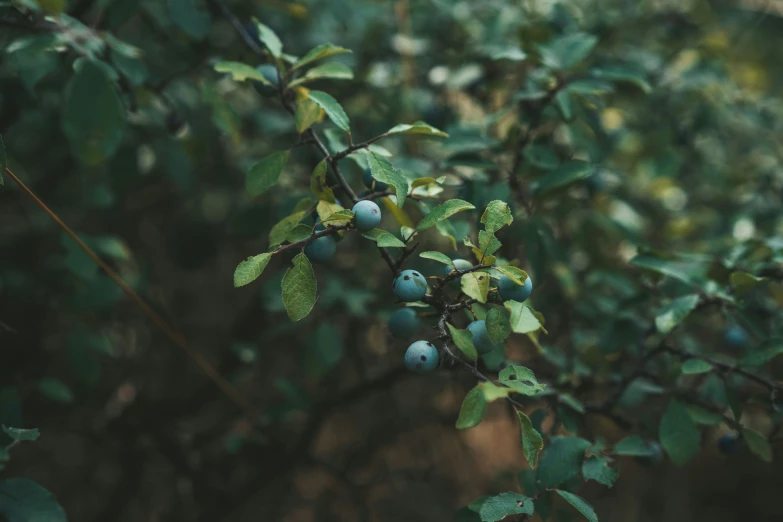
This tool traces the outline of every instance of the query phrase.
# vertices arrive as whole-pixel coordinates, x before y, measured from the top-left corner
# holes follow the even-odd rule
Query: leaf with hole
[[[490,286],[490,277],[487,273],[479,272],[471,272],[461,276],[461,288],[462,292],[469,297],[475,299],[480,303],[484,304],[487,302],[487,298]]]
[[[521,494],[513,492],[507,492],[485,499],[481,504],[478,512],[481,522],[497,522],[507,517],[514,515],[532,515],[534,511],[534,500]]]
[[[499,382],[514,390],[514,392],[529,396],[534,396],[545,389],[546,385],[538,382],[533,372],[529,369],[525,367],[517,365],[513,365],[505,368],[498,374]]]

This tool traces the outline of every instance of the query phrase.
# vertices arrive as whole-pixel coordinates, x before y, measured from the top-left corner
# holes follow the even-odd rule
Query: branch
[[[338,161],[358,150],[368,148],[371,144],[376,142],[388,136],[388,133],[384,133],[380,135],[358,144],[353,144],[343,150],[332,156],[332,161]]]
[[[338,231],[343,230],[352,230],[353,228],[350,224],[346,225],[339,225],[331,226],[327,224],[325,230],[313,234],[304,239],[284,245],[272,252],[273,255],[297,248],[305,246],[316,239],[334,234]]]

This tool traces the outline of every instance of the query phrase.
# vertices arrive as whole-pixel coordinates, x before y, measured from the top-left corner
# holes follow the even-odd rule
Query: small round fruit
[[[473,344],[479,354],[484,354],[488,353],[499,346],[499,344],[493,344],[487,332],[485,320],[477,320],[470,323],[467,328],[471,332]]]
[[[637,463],[648,468],[656,466],[663,460],[664,456],[663,449],[660,444],[654,441],[648,441],[647,446],[650,451],[650,455],[638,456],[634,457]]]
[[[390,317],[388,321],[388,327],[392,335],[397,338],[403,339],[408,338],[415,333],[421,322],[414,309],[410,308],[403,308],[394,312]]]
[[[334,257],[336,250],[336,242],[332,236],[322,236],[310,242],[305,248],[304,253],[310,260],[318,262],[328,262]]]
[[[253,85],[256,91],[263,96],[268,98],[277,95],[278,92],[277,87],[277,72],[275,66],[268,64],[264,64],[257,67],[256,70],[272,85],[264,84],[263,82],[256,80],[253,81]]]
[[[420,300],[425,296],[427,288],[427,283],[424,277],[418,272],[414,270],[404,270],[393,280],[393,293],[400,299],[407,302],[415,302]]]
[[[748,340],[748,335],[744,328],[738,325],[731,325],[726,328],[724,332],[724,339],[727,344],[731,346],[738,347],[745,345]]]
[[[358,202],[353,206],[352,211],[354,214],[355,223],[358,230],[363,231],[368,231],[378,226],[382,217],[381,211],[377,204],[371,201],[364,200]]]
[[[473,267],[474,265],[470,262],[466,260],[462,259],[454,259],[453,261],[454,267],[450,266],[451,265],[446,265],[444,269],[444,277],[448,275],[453,269],[460,270],[465,270]]]
[[[533,285],[529,276],[525,280],[523,285],[519,285],[510,278],[504,275],[500,277],[498,284],[499,296],[504,300],[511,300],[521,302],[525,301],[529,297],[532,292]]]
[[[362,179],[366,187],[370,189],[375,191],[382,192],[388,190],[389,186],[385,183],[375,180],[372,175],[370,168],[366,168],[363,173]]]
[[[741,450],[742,446],[742,442],[740,438],[737,434],[733,433],[724,433],[718,440],[718,447],[721,452],[728,455],[735,454]]]
[[[413,343],[409,346],[405,354],[404,360],[406,368],[410,371],[415,373],[422,374],[430,373],[436,369],[438,365],[439,356],[437,350],[433,344],[429,342],[421,340]]]

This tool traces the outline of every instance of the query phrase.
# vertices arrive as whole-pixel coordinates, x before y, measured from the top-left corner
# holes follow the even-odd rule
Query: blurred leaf
[[[43,378],[38,383],[38,388],[40,393],[46,397],[55,401],[66,404],[71,404],[74,400],[74,395],[72,391],[68,386],[58,379],[54,378]]]
[[[348,117],[340,104],[330,95],[321,91],[310,91],[308,94],[309,98],[315,102],[325,111],[327,115],[332,121],[336,125],[345,132],[350,132],[350,123]]]
[[[763,350],[746,355],[741,358],[738,363],[739,366],[761,366],[767,363],[778,355],[783,353],[783,341],[781,344],[764,349]]]
[[[521,433],[521,441],[525,457],[531,468],[535,470],[538,460],[538,453],[543,449],[544,445],[542,436],[533,426],[528,416],[523,412],[518,410],[517,414],[520,425]]]
[[[723,423],[724,419],[719,415],[696,405],[686,405],[688,412],[695,423],[705,425],[710,425],[714,426]]]
[[[556,487],[580,473],[586,450],[591,446],[589,441],[575,437],[553,436],[550,440],[550,444],[545,448],[539,462],[538,473],[538,484],[541,489],[550,489]]]
[[[502,308],[493,308],[488,311],[486,318],[486,327],[490,340],[494,344],[503,343],[510,334],[512,330],[509,320],[509,312]]]
[[[599,483],[610,488],[613,486],[617,479],[619,473],[617,468],[610,467],[611,459],[604,457],[598,457],[594,456],[584,460],[582,468],[582,474],[585,480],[594,480]]]
[[[611,80],[617,82],[626,82],[637,86],[645,93],[650,93],[652,88],[645,78],[643,74],[629,67],[623,66],[612,66],[610,67],[598,67],[591,69],[591,73],[594,77],[598,78]]]
[[[533,372],[529,369],[525,367],[516,365],[505,367],[498,375],[499,382],[510,388],[513,388],[514,392],[529,396],[535,396],[545,389],[546,385],[538,382]]]
[[[527,54],[521,49],[519,47],[509,46],[509,47],[493,49],[487,53],[492,60],[500,60],[523,61],[527,58]]]
[[[339,362],[343,355],[343,343],[341,333],[332,323],[324,322],[319,325],[306,345],[305,360],[305,367],[308,375],[317,378],[321,378],[330,372]]]
[[[390,135],[395,134],[421,134],[442,137],[448,137],[448,134],[422,121],[417,121],[412,124],[399,124],[387,131],[386,134]]]
[[[514,301],[507,301],[503,304],[510,313],[510,322],[513,333],[524,334],[544,329],[542,325],[536,316],[531,312],[530,308],[521,303]]]
[[[287,270],[282,281],[282,295],[284,305],[289,317],[293,321],[299,321],[308,315],[314,306],[316,299],[317,284],[311,264],[304,253],[298,253],[293,260],[293,266]]]
[[[71,302],[74,307],[82,310],[91,309],[100,309],[115,304],[124,298],[124,291],[109,277],[102,275],[98,275],[92,280],[84,283],[72,297]]]
[[[743,431],[743,436],[751,451],[763,460],[767,462],[773,462],[773,450],[769,441],[760,433],[752,429],[744,428]]]
[[[312,173],[310,188],[313,194],[320,200],[324,200],[331,203],[335,202],[335,197],[332,190],[327,183],[327,164],[325,158],[317,164]],[[297,115],[299,108],[301,106],[297,106]],[[316,104],[316,108],[320,111],[320,109]]]
[[[445,202],[432,209],[419,223],[416,229],[418,231],[423,231],[452,216],[462,211],[475,209],[475,206],[468,202],[457,199],[453,199]]]
[[[561,70],[570,68],[582,61],[588,56],[599,40],[593,35],[581,32],[577,32],[563,36],[557,37],[546,44],[539,46],[539,50],[543,64],[554,70]]]
[[[709,363],[703,360],[695,358],[687,359],[682,365],[681,370],[683,374],[695,374],[706,373],[712,370],[713,366]]]
[[[206,7],[204,0],[167,0],[167,3],[170,16],[175,25],[191,37],[198,40],[203,39],[209,32],[211,28],[211,18],[209,12]]]
[[[737,271],[730,274],[730,281],[733,288],[737,295],[742,295],[750,291],[757,285],[765,280],[763,277],[758,277],[746,272]]]
[[[686,318],[695,308],[699,301],[699,294],[689,294],[675,299],[668,303],[658,314],[655,319],[655,323],[658,331],[664,334],[668,334]]]
[[[265,85],[272,85],[259,70],[249,65],[240,62],[224,61],[214,64],[214,70],[218,72],[231,74],[233,81],[240,81],[251,80],[260,82]]]
[[[302,77],[289,83],[289,87],[294,87],[312,81],[320,79],[350,80],[354,78],[353,71],[345,64],[337,62],[330,62],[315,67],[311,69]]]
[[[262,273],[268,264],[272,257],[272,253],[264,253],[250,257],[246,260],[240,263],[235,270],[234,275],[234,287],[239,287],[244,286],[256,280]]]
[[[459,415],[456,424],[456,429],[465,429],[475,427],[481,422],[487,407],[488,403],[481,388],[477,386],[468,392],[463,401]]]
[[[497,522],[506,517],[513,515],[532,515],[534,510],[534,503],[532,499],[518,493],[512,492],[506,492],[493,497],[487,498],[481,505],[479,509],[479,514],[481,522]]]
[[[254,197],[262,194],[276,184],[287,162],[290,150],[276,152],[262,159],[251,168],[248,173],[246,179],[246,191],[249,196]]]
[[[669,404],[660,421],[659,434],[660,441],[676,466],[682,466],[700,451],[701,434],[697,426],[692,419],[684,405],[673,399]]]
[[[259,40],[269,51],[275,58],[280,58],[282,55],[282,51],[283,45],[279,38],[274,31],[264,24],[254,18],[253,21],[257,27]]]
[[[296,69],[314,61],[332,56],[345,53],[351,53],[351,50],[341,47],[335,46],[329,42],[325,44],[322,44],[310,50],[292,66],[292,69]]]
[[[556,492],[565,500],[581,513],[589,522],[598,522],[598,518],[590,504],[580,497],[570,492],[557,489]]]
[[[488,274],[480,272],[471,272],[461,276],[461,288],[463,293],[483,304],[487,302],[487,298],[490,285],[490,278]]]
[[[444,254],[434,251],[430,251],[428,252],[423,252],[419,254],[420,257],[426,259],[430,259],[444,264],[452,267],[453,270],[454,266],[453,260]]]
[[[594,173],[594,168],[588,163],[580,161],[572,161],[545,174],[533,183],[532,190],[536,197],[541,197],[557,189],[560,189],[576,182],[590,177]]]
[[[456,328],[449,323],[446,323],[453,341],[458,348],[469,361],[476,361],[478,357],[478,354],[472,342],[472,333],[467,330],[460,330]]]
[[[4,433],[10,437],[12,441],[35,441],[39,438],[40,434],[39,430],[37,428],[27,429],[8,427],[2,424],[2,429]]]
[[[401,209],[403,207],[409,188],[409,181],[399,170],[395,169],[387,159],[380,155],[374,152],[368,152],[366,156],[372,177],[377,180],[393,187],[397,201],[397,207]],[[402,221],[400,224],[405,225]]]
[[[525,148],[523,154],[525,160],[535,167],[550,170],[557,168],[560,164],[560,160],[555,151],[548,146],[539,144],[534,144]]]
[[[561,115],[562,119],[566,121],[570,121],[573,117],[573,108],[571,96],[567,90],[560,90],[555,96],[555,104],[557,108]]]
[[[493,234],[504,226],[509,225],[513,222],[513,217],[507,203],[499,200],[494,200],[489,203],[481,218],[480,222],[485,225],[485,230],[491,234]]]
[[[22,478],[11,478],[0,483],[0,514],[4,515],[8,522],[67,522],[67,518],[63,509],[51,493],[47,490],[31,480]]]

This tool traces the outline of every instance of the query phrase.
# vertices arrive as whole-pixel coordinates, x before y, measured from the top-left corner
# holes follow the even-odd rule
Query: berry
[[[658,465],[662,461],[664,456],[663,449],[660,444],[654,441],[648,441],[647,444],[649,450],[651,451],[651,455],[639,456],[634,457],[637,463],[645,467],[653,467]]]
[[[427,292],[427,283],[423,276],[418,272],[414,270],[404,270],[394,279],[393,286],[393,293],[400,299],[407,302],[413,302],[421,300]]]
[[[724,433],[718,440],[718,447],[720,451],[724,454],[729,455],[738,453],[742,447],[742,441],[738,435],[734,433]]]
[[[460,270],[465,270],[473,267],[474,265],[470,262],[466,260],[462,259],[454,259],[453,261],[454,267],[447,265],[444,270],[444,277],[448,275],[453,269]]]
[[[336,250],[336,242],[332,236],[323,236],[311,241],[305,248],[304,253],[310,260],[318,262],[328,262],[334,257]]]
[[[740,347],[746,344],[748,340],[748,335],[744,328],[738,325],[731,325],[726,328],[724,332],[724,339],[727,345],[736,347]]]
[[[388,327],[391,333],[394,337],[402,339],[407,338],[414,334],[421,322],[414,309],[410,308],[403,308],[394,312],[390,317],[388,321]]]
[[[404,360],[406,368],[410,371],[415,373],[422,374],[430,373],[436,369],[438,365],[439,356],[437,350],[433,344],[429,342],[421,340],[415,342],[409,346],[405,354]]]
[[[372,175],[370,168],[366,168],[363,173],[362,179],[366,187],[370,189],[375,191],[382,192],[388,190],[389,186],[385,183],[375,180]]]
[[[358,230],[363,231],[368,231],[373,229],[380,223],[382,215],[380,209],[377,204],[371,201],[364,200],[358,202],[353,206],[352,211],[355,215],[355,223]]]
[[[253,85],[256,91],[263,96],[269,98],[277,95],[277,73],[276,68],[272,65],[264,64],[257,67],[256,69],[266,80],[273,85],[267,85],[258,80],[253,81]]]
[[[499,280],[498,284],[499,294],[503,300],[511,300],[521,302],[525,301],[531,295],[533,286],[530,277],[528,276],[523,285],[519,285],[510,278],[504,275]]]
[[[479,354],[486,354],[501,345],[498,344],[493,344],[488,334],[486,327],[486,322],[483,320],[477,320],[470,323],[467,328],[471,332],[473,344]]]

